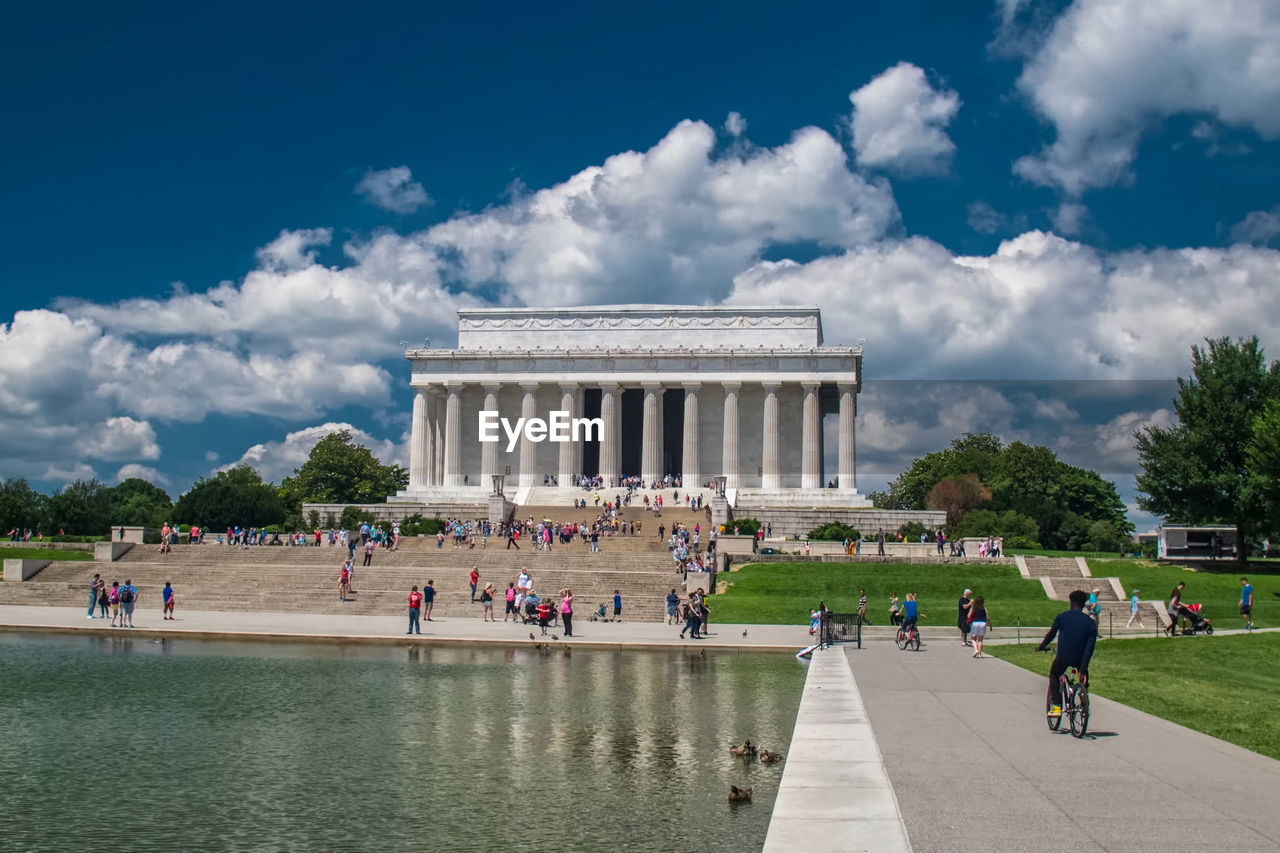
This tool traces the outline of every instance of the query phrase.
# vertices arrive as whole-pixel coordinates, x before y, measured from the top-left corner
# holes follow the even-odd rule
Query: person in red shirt
[[[471,597],[471,601],[474,602],[475,600],[477,586],[480,575],[477,567],[473,567],[469,574],[469,578]]]
[[[405,633],[410,634],[420,634],[420,610],[422,602],[422,596],[417,586],[413,586],[412,590],[409,595],[409,630]]]
[[[346,594],[349,589],[350,577],[349,562],[343,565],[340,575],[339,591],[340,601],[346,601]]]
[[[546,601],[541,601],[537,608],[540,628],[543,636],[547,636],[547,629],[551,612],[551,607],[550,603]]]

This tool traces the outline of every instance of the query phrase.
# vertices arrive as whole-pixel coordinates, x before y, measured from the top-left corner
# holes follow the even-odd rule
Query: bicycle
[[[1052,689],[1048,688],[1046,698],[1046,718],[1049,729],[1055,732],[1059,730],[1063,717],[1067,718],[1071,734],[1077,738],[1082,738],[1087,733],[1090,711],[1087,681],[1078,684],[1075,677],[1079,674],[1077,668],[1072,667],[1061,675],[1059,684],[1062,704],[1060,714],[1056,715],[1052,714]]]
[[[918,651],[920,647],[920,639],[917,625],[913,623],[909,633],[900,626],[897,632],[895,642],[900,650],[906,650],[909,646],[914,651]]]

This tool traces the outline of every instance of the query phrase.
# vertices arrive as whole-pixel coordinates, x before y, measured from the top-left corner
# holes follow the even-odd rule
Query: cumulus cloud
[[[1057,134],[1053,143],[1037,154],[1017,160],[1014,172],[1035,183],[1056,187],[1076,197],[1088,189],[1127,181],[1141,136],[1169,116],[1206,114],[1224,125],[1249,128],[1268,139],[1280,135],[1280,5],[1268,0],[1229,0],[1211,5],[1197,0],[1078,0],[1064,11],[1028,60],[1017,86]],[[1005,3],[1016,13],[1019,3]]]
[[[396,464],[407,465],[407,446],[405,441],[398,443],[383,439],[378,439],[346,422],[328,422],[287,433],[282,440],[256,444],[247,449],[237,460],[215,469],[221,471],[247,464],[256,469],[266,481],[279,482],[305,463],[312,449],[325,436],[344,430],[349,430],[355,443],[366,447],[384,464]]]
[[[1239,243],[1266,245],[1280,235],[1280,204],[1268,210],[1251,212],[1241,221],[1232,226],[1230,231],[1231,239]]]
[[[389,211],[404,214],[411,213],[432,202],[420,183],[413,181],[410,168],[405,165],[381,170],[368,170],[356,186],[354,192],[364,197],[367,202]]]
[[[123,465],[118,471],[114,477],[116,484],[132,478],[139,478],[163,487],[168,487],[171,483],[170,478],[158,469],[134,463]]]
[[[851,121],[854,148],[859,163],[866,166],[880,167],[906,174],[921,174],[946,172],[955,147],[945,130],[961,106],[957,92],[936,89],[930,84],[923,70],[911,63],[903,62],[890,68],[849,95],[854,108]]]
[[[730,112],[727,117],[724,126],[725,131],[735,138],[741,136],[745,133],[747,126],[745,118],[738,112]]]
[[[1186,369],[1189,345],[1207,336],[1259,334],[1265,344],[1280,339],[1280,304],[1274,298],[1274,282],[1280,274],[1280,252],[1238,245],[1225,249],[1139,249],[1109,254],[1046,232],[1032,231],[1006,241],[990,256],[957,256],[924,237],[888,241],[800,264],[791,261],[762,262],[738,275],[729,302],[739,304],[821,304],[828,343],[847,343],[868,336],[866,366],[880,376],[954,378],[975,376],[1108,379],[1169,377]],[[1144,321],[1159,305],[1160,323]]]
[[[1055,230],[1061,234],[1068,236],[1078,235],[1089,210],[1082,204],[1071,202],[1064,202],[1058,206],[1051,216]]]
[[[317,228],[313,229],[283,230],[274,240],[256,251],[255,256],[263,268],[278,272],[285,272],[302,269],[314,264],[316,256],[315,247],[330,245],[332,238],[332,230],[328,228]]]
[[[1176,413],[1166,407],[1149,412],[1126,412],[1097,427],[1098,448],[1102,457],[1117,465],[1136,467],[1138,460],[1138,455],[1133,434],[1148,426],[1168,428],[1177,423]]]
[[[130,417],[110,417],[97,428],[78,442],[78,450],[82,455],[102,460],[115,461],[132,458],[151,460],[159,459],[160,453],[154,429],[149,422],[136,420]]]

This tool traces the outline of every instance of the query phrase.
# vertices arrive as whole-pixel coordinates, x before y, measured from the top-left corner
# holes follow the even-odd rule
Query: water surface
[[[455,851],[505,850],[749,851],[761,848],[783,765],[746,764],[727,754],[727,744],[742,738],[786,750],[806,672],[790,655],[588,651],[300,645],[0,633],[0,850]],[[755,788],[752,804],[729,806],[729,783]]]

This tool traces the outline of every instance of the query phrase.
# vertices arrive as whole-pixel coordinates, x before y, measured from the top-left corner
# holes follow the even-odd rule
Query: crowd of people
[[[109,587],[99,573],[95,573],[94,577],[89,583],[89,598],[87,618],[91,620],[97,618],[110,619],[110,627],[134,628],[133,619],[135,608],[139,600],[140,593],[129,578],[122,583],[114,580]],[[172,619],[176,601],[171,584],[167,581],[161,595],[162,613],[164,621]]]

